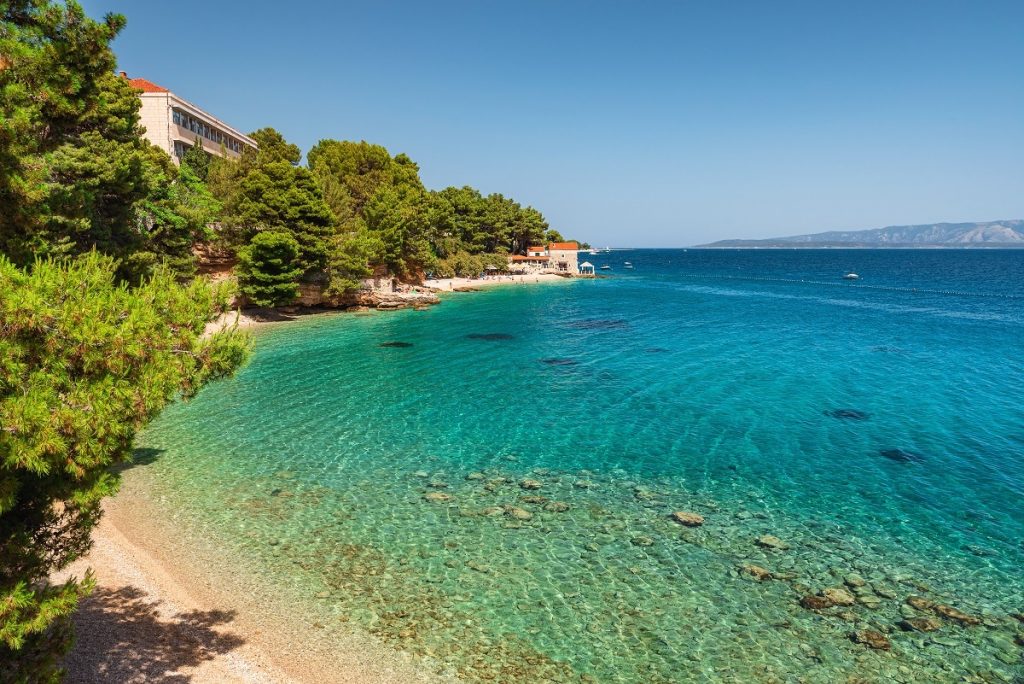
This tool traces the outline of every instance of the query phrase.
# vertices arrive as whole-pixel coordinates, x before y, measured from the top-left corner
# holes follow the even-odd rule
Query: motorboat
[[[610,270],[611,268],[611,266],[606,264],[607,265],[604,265],[600,266],[600,270]]]
[[[628,262],[624,262],[624,267],[628,269],[633,269],[633,267],[632,263],[627,261]]]
[[[859,280],[860,278],[861,277],[857,274],[853,272],[847,272],[843,277],[843,279],[848,280]]]

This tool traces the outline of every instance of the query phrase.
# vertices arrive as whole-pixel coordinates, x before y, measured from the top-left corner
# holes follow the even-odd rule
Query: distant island
[[[896,248],[900,249],[915,248],[949,249],[982,248],[992,249],[1007,248],[1024,249],[1024,219],[986,222],[966,223],[943,223],[897,226],[855,231],[832,231],[812,234],[766,239],[742,239],[724,240],[696,246],[698,248],[748,249],[793,249],[852,248],[873,249]]]

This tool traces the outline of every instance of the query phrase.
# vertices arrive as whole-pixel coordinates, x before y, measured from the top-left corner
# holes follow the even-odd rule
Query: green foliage
[[[465,251],[460,251],[455,254],[438,261],[433,269],[433,275],[438,278],[467,277],[476,277],[486,272],[489,267],[495,267],[502,271],[507,269],[507,254],[503,253],[487,254],[471,254]]]
[[[362,218],[365,206],[381,189],[407,186],[423,192],[416,164],[404,154],[399,154],[393,159],[384,147],[364,142],[322,140],[307,153],[308,164],[323,189],[327,201],[343,229],[348,230],[356,228],[353,224]]]
[[[361,286],[361,281],[373,274],[372,264],[378,264],[383,262],[386,249],[385,244],[378,233],[363,228],[355,232],[337,236],[332,244],[328,294],[342,295],[353,292]]]
[[[287,142],[279,132],[272,128],[266,127],[251,133],[250,137],[254,139],[258,146],[258,150],[254,152],[251,148],[245,147],[242,158],[242,164],[246,171],[253,166],[258,166],[270,163],[283,161],[295,166],[301,161],[301,151],[298,146]]]
[[[39,261],[27,272],[0,256],[0,572],[0,681],[48,681],[56,676],[56,660],[70,642],[69,617],[91,580],[50,586],[45,579],[86,552],[91,530],[99,519],[101,500],[117,491],[118,477],[110,468],[129,459],[135,433],[176,396],[191,396],[206,382],[229,374],[246,359],[249,339],[235,330],[203,338],[205,322],[226,307],[226,292],[198,281],[183,286],[164,268],[132,290],[117,282],[114,259],[91,253],[73,260]]]
[[[281,232],[259,232],[254,235],[249,244],[240,250],[238,254],[239,262],[236,270],[241,291],[249,301],[259,306],[269,307],[290,304],[295,300],[298,294],[298,279],[304,271],[299,264],[300,246],[294,237],[289,234]]]
[[[33,252],[44,246],[54,190],[48,155],[94,131],[108,127],[103,124],[115,115],[122,102],[109,102],[109,86],[115,63],[107,44],[126,23],[121,15],[108,15],[103,22],[91,21],[74,1],[63,7],[53,7],[41,0],[15,0],[0,4],[0,52],[6,68],[0,69],[0,208],[0,249],[21,262],[31,262]]]
[[[150,192],[135,205],[137,233],[146,237],[133,252],[124,257],[120,272],[134,282],[151,274],[158,265],[165,265],[184,278],[195,274],[195,258],[192,247],[197,243],[211,240],[212,232],[208,226],[218,218],[221,208],[206,186],[195,174],[191,166],[184,163],[176,169],[170,158],[160,150],[150,147],[150,162],[145,166]]]
[[[203,148],[202,144],[198,142],[185,152],[181,159],[181,167],[189,170],[195,178],[204,183],[208,180],[211,156]]]
[[[334,231],[335,220],[311,172],[307,169],[294,166],[284,159],[256,165],[241,178],[237,191],[226,208],[226,222],[237,244],[248,243],[258,231],[289,232],[299,244],[299,263],[306,277],[314,277],[318,271],[326,269],[328,262],[328,242]]]
[[[0,70],[0,207],[0,250],[17,264],[29,265],[38,257],[82,254],[95,249],[123,260],[119,275],[132,281],[147,276],[157,264],[167,264],[188,276],[193,269],[189,243],[196,228],[172,185],[177,177],[169,158],[140,137],[138,96],[127,81],[113,75],[114,59],[107,45],[125,23],[122,16],[109,16],[102,22],[93,22],[74,1],[62,7],[43,0],[25,0],[0,4],[0,52],[7,66]]]
[[[379,237],[384,247],[382,262],[393,272],[400,276],[409,276],[432,265],[433,257],[426,235],[427,226],[426,195],[417,188],[405,184],[393,187],[383,187],[368,201],[364,209],[365,228]]]
[[[543,243],[548,224],[540,213],[531,207],[524,207],[500,194],[485,196],[473,188],[467,186],[460,188],[450,187],[431,194],[431,206],[432,243],[438,255],[443,258],[462,250],[472,253],[491,253],[502,251],[513,253],[523,253],[530,244]]]

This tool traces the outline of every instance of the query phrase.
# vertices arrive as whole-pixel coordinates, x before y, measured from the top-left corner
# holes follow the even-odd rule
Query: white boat
[[[633,267],[632,263],[627,261],[628,262],[624,262],[624,267],[628,269],[633,269]]]
[[[600,270],[610,270],[611,268],[611,266],[607,265],[602,265],[600,268]]]
[[[593,249],[589,251],[590,256],[591,255],[598,255],[599,253],[599,251],[597,250],[593,250]]]
[[[849,272],[843,276],[843,279],[850,280],[859,280],[860,276],[857,274],[853,272]]]

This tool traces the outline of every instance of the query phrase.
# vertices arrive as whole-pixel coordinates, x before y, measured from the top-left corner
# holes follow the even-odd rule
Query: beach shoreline
[[[570,282],[573,278],[552,273],[541,273],[526,275],[503,275],[487,276],[483,278],[450,278],[425,280],[423,286],[442,292],[464,292],[499,286],[520,285],[557,282]]]
[[[298,320],[311,316],[339,314],[375,310],[371,307],[360,306],[345,308],[336,308],[321,306],[297,306],[284,309],[262,308],[242,308],[224,312],[207,324],[203,336],[208,336],[216,332],[234,327],[241,329],[255,329]],[[571,282],[573,278],[550,273],[543,274],[506,276],[493,276],[482,278],[461,278],[429,279],[419,286],[414,286],[413,292],[417,295],[420,291],[433,292],[437,294],[473,292],[500,286],[527,285],[561,282]],[[399,307],[385,307],[376,310],[391,311]],[[412,303],[413,308],[424,306]]]
[[[96,587],[91,595],[82,600],[74,618],[77,642],[64,661],[69,684],[108,682],[145,682],[172,677],[199,683],[310,683],[340,682],[358,684],[431,683],[454,680],[442,678],[407,654],[392,649],[369,634],[342,622],[328,624],[312,621],[286,587],[277,587],[272,595],[256,568],[247,568],[242,560],[227,557],[214,542],[189,533],[148,497],[145,485],[129,478],[120,494],[104,503],[104,516],[92,535],[93,545],[90,553],[50,579],[57,581],[83,576],[89,568],[95,573]]]

